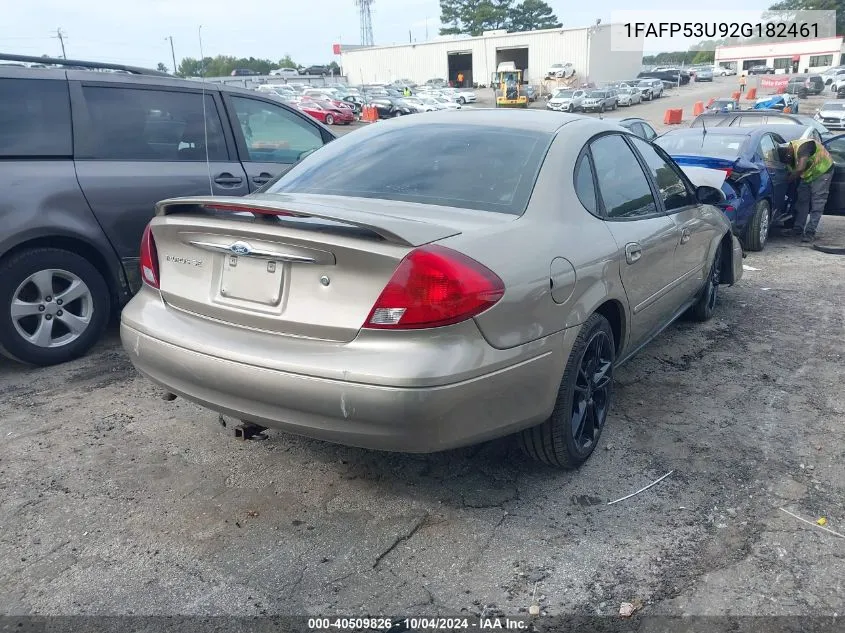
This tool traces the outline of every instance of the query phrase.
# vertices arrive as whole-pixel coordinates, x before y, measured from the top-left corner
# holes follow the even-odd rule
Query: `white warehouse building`
[[[487,31],[482,36],[451,39],[443,38],[425,42],[390,46],[363,47],[341,52],[341,65],[348,82],[352,84],[385,83],[399,79],[408,79],[421,84],[436,77],[454,82],[460,72],[464,75],[464,85],[489,85],[499,62],[514,61],[517,68],[524,70],[526,80],[533,84],[539,84],[550,66],[557,63],[572,63],[579,77],[594,83],[635,77],[642,68],[642,38],[639,53],[629,51],[611,52],[611,25],[599,25],[591,28],[560,28],[527,32]]]
[[[843,50],[843,37],[798,40],[791,40],[778,43],[766,43],[747,45],[717,47],[715,53],[715,64],[733,68],[740,72],[755,66],[766,66],[774,69],[776,73],[818,73],[841,63]]]

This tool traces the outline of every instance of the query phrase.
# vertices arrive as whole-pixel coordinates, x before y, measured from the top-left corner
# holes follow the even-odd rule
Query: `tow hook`
[[[234,427],[234,432],[235,438],[243,441],[250,440],[265,440],[269,437],[264,433],[268,428],[249,422],[241,421],[241,423]]]

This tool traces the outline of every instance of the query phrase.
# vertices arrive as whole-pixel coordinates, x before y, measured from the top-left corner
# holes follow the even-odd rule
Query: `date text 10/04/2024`
[[[628,38],[638,37],[661,38],[678,36],[686,38],[729,38],[748,37],[788,39],[818,38],[820,31],[818,23],[772,22],[765,23],[711,22],[630,22],[622,25]]]
[[[347,630],[392,631],[454,631],[477,630],[529,630],[529,622],[523,618],[496,617],[468,618],[411,617],[404,618],[308,618],[308,629],[314,632]]]

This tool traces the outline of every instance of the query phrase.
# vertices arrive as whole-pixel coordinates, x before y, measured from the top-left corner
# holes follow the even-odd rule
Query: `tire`
[[[520,432],[518,439],[523,451],[533,459],[558,468],[573,469],[582,465],[592,454],[601,436],[613,398],[613,366],[615,362],[615,344],[612,330],[608,321],[601,314],[593,314],[583,325],[575,341],[562,378],[554,409],[549,419],[539,425]],[[581,419],[580,425],[575,418],[577,405]]]
[[[771,213],[769,201],[765,200],[759,200],[756,206],[754,214],[746,227],[745,237],[743,241],[747,250],[752,251],[762,251],[766,243],[770,228]]]
[[[396,110],[394,114],[394,117],[398,117],[402,116],[402,112],[400,110]]]
[[[701,322],[707,321],[713,316],[718,295],[718,291],[720,280],[722,251],[724,247],[720,244],[717,250],[705,283],[696,302],[689,310],[689,315],[693,320]]]
[[[575,109],[573,104],[571,102],[567,108],[567,112],[569,113],[573,113]]]
[[[326,125],[333,125],[334,123],[334,119],[333,115],[329,114],[327,114],[325,118],[325,121]]]
[[[598,109],[599,113],[604,113],[605,109],[605,108],[604,104],[601,104]]]
[[[53,248],[39,248],[19,253],[0,263],[0,351],[13,359],[33,365],[46,366],[63,363],[83,355],[99,340],[108,324],[111,310],[111,296],[106,282],[101,274],[88,260],[72,252]],[[15,299],[34,306],[44,306],[46,310],[12,318],[12,306]],[[64,293],[73,288],[79,297],[59,304]],[[42,344],[26,338],[37,335],[41,331],[46,332]],[[73,323],[79,331],[72,330],[66,325]],[[41,273],[41,279],[31,280],[37,273]]]
[[[466,101],[464,97],[459,97],[457,101],[460,105],[465,105]]]
[[[803,88],[798,91],[798,97],[801,98],[807,98],[808,96],[808,90],[804,88]]]

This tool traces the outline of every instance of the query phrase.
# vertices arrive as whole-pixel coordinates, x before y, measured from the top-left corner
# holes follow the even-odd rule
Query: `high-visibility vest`
[[[814,142],[816,146],[816,150],[811,156],[809,165],[802,175],[802,179],[805,183],[809,183],[826,173],[833,165],[833,160],[829,152],[820,142],[807,139],[800,139],[789,142],[793,150],[796,163],[798,159],[798,150],[804,144],[810,142]]]

